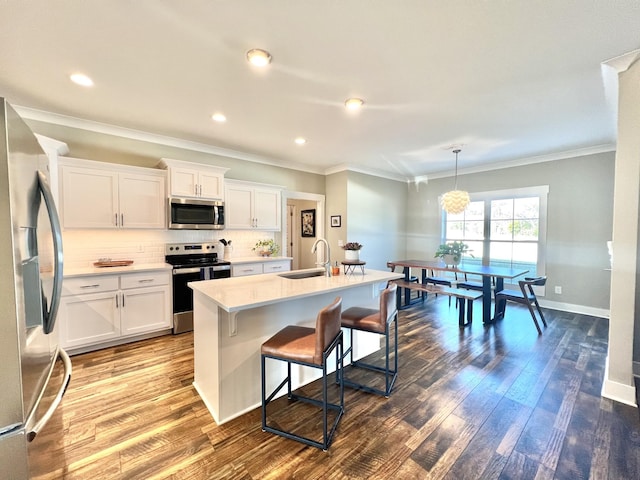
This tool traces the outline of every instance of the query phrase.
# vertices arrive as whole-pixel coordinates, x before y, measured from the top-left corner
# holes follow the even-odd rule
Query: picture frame
[[[330,223],[331,227],[341,227],[341,215],[334,215],[330,217]]]
[[[316,209],[311,209],[309,210],[301,210],[301,237],[316,237]]]

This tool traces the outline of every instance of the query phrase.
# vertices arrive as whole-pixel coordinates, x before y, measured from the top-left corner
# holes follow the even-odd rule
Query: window
[[[465,255],[465,262],[506,267],[528,268],[528,276],[544,275],[547,200],[548,186],[527,188],[470,194],[471,202],[465,211],[457,215],[443,214],[443,242],[458,240],[463,241],[469,245],[473,257]]]

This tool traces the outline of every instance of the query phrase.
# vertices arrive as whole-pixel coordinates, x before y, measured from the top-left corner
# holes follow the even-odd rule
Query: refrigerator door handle
[[[61,402],[64,395],[70,382],[72,371],[72,365],[69,357],[65,350],[59,348],[58,355],[62,360],[64,367],[64,378],[61,387],[50,406],[44,414],[34,425],[27,434],[27,440],[30,442],[34,440],[37,435],[50,419]],[[28,419],[25,423],[29,424],[31,423]],[[35,407],[33,412],[35,412]]]
[[[51,226],[54,250],[54,272],[52,296],[50,307],[48,312],[44,312],[43,329],[45,334],[51,333],[54,329],[57,312],[60,303],[63,277],[63,265],[62,236],[60,223],[53,196],[45,175],[40,171],[38,171],[38,182],[40,190],[44,198]]]

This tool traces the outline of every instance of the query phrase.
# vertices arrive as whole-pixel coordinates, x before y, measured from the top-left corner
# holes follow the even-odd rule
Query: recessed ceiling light
[[[302,137],[298,137],[293,141],[298,145],[304,145],[306,143],[306,139]]]
[[[350,98],[345,101],[345,107],[349,110],[358,110],[363,106],[364,102],[362,99],[358,98]]]
[[[227,120],[225,115],[221,113],[214,113],[211,118],[215,121],[221,123],[226,122],[226,120]]]
[[[71,81],[79,85],[87,87],[93,86],[94,84],[91,78],[83,74],[79,73],[77,73],[70,75],[70,77]]]
[[[263,67],[271,63],[272,57],[270,53],[264,50],[260,49],[251,49],[246,53],[246,57],[249,62],[254,65],[259,67]]]

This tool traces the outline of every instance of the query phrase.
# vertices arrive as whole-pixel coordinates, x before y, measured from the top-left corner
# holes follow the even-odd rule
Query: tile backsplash
[[[232,257],[258,256],[251,250],[256,242],[261,239],[274,238],[274,232],[233,230],[209,231],[165,230],[64,230],[63,235],[63,241],[64,263],[67,268],[80,268],[90,266],[101,258],[110,258],[114,260],[132,260],[137,264],[160,263],[164,262],[166,243],[215,242],[221,239],[232,240],[233,253]],[[220,243],[219,258],[223,256],[223,245]]]

